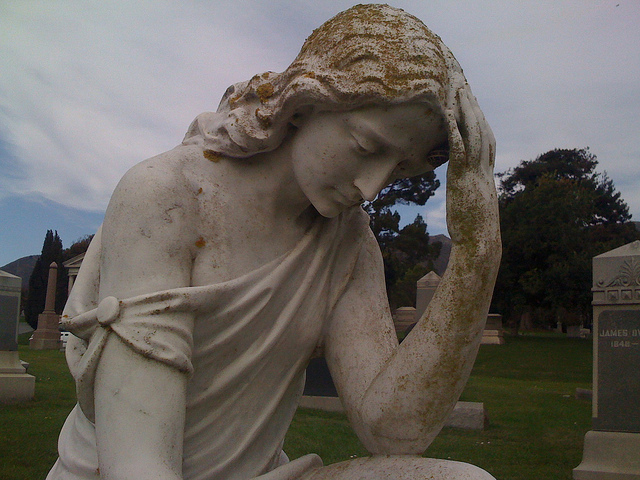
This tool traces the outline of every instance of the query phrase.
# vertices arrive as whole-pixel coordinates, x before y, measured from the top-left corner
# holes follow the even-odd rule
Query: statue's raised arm
[[[419,19],[386,5],[358,5],[330,19],[308,38],[294,62],[284,73],[266,72],[228,88],[216,112],[201,113],[191,124],[181,146],[133,166],[114,191],[100,234],[94,238],[63,316],[63,326],[72,333],[66,356],[77,386],[78,402],[60,433],[60,457],[47,478],[51,480],[210,480],[215,478],[250,480],[427,478],[481,480],[494,478],[472,465],[419,457],[439,431],[464,387],[476,355],[501,255],[494,178],[495,140],[454,56]],[[447,217],[453,244],[448,270],[423,318],[400,346],[395,335],[385,291],[381,255],[361,205],[395,179],[430,171],[448,160]],[[304,372],[310,358],[324,350],[341,398],[355,430],[373,456],[325,467],[313,453],[290,462],[281,448],[304,385]]]

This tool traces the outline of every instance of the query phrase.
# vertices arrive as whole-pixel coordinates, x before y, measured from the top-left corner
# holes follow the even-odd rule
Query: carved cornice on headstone
[[[614,304],[633,304],[640,303],[640,241],[636,241],[593,258],[593,271],[594,283],[593,290],[593,305]]]

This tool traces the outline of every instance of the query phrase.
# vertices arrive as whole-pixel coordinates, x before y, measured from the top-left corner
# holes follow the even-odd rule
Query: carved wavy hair
[[[229,87],[215,113],[207,112],[198,116],[191,125],[184,139],[183,144],[199,144],[205,149],[226,156],[242,158],[273,150],[279,146],[289,131],[291,121],[295,116],[310,112],[323,110],[344,111],[366,106],[426,102],[444,115],[445,109],[454,107],[457,90],[467,82],[458,63],[439,37],[433,33],[417,18],[401,10],[385,5],[358,5],[336,15],[314,31],[306,41],[294,62],[282,73],[267,72]],[[447,145],[443,145],[432,152],[427,160],[435,167],[448,159]]]

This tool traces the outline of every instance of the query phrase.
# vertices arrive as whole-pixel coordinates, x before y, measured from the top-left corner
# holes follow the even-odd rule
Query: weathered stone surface
[[[113,193],[103,224],[87,251],[62,318],[63,327],[71,332],[65,352],[76,381],[79,402],[60,433],[61,456],[47,480],[94,479],[98,470],[114,478],[139,478],[140,467],[147,478],[253,478],[266,473],[264,480],[303,478],[375,478],[492,479],[488,473],[465,463],[419,458],[441,429],[465,385],[479,346],[499,265],[501,244],[494,176],[495,138],[458,63],[440,39],[415,17],[386,5],[358,5],[334,17],[313,32],[292,64],[284,73],[266,72],[229,88],[216,112],[204,112],[193,121],[181,145],[132,167]],[[396,339],[386,294],[382,261],[361,202],[372,201],[391,178],[414,176],[447,162],[447,219],[453,247],[447,271],[421,319],[400,345]],[[323,468],[315,455],[287,463],[281,447],[303,385],[305,364],[324,353],[342,402],[357,435],[374,458]]]

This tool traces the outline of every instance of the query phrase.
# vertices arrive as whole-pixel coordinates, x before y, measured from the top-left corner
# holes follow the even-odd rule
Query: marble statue
[[[194,120],[180,146],[134,166],[119,183],[108,206],[103,226],[93,239],[63,315],[62,324],[73,333],[67,345],[67,359],[77,386],[78,403],[68,418],[59,437],[59,458],[47,479],[266,480],[365,478],[493,479],[491,475],[472,465],[420,457],[445,422],[468,378],[480,342],[500,258],[499,226],[493,175],[495,140],[455,58],[444,44],[414,16],[385,5],[359,5],[341,13],[314,31],[285,73],[266,72],[228,88],[216,113],[203,113]],[[398,346],[386,297],[381,255],[360,205],[395,179],[428,171],[447,161],[447,222],[453,245],[448,269],[424,316],[403,343]],[[327,466],[313,453],[290,462],[281,447],[303,388],[305,367],[313,355],[324,355],[353,428],[372,456]]]

